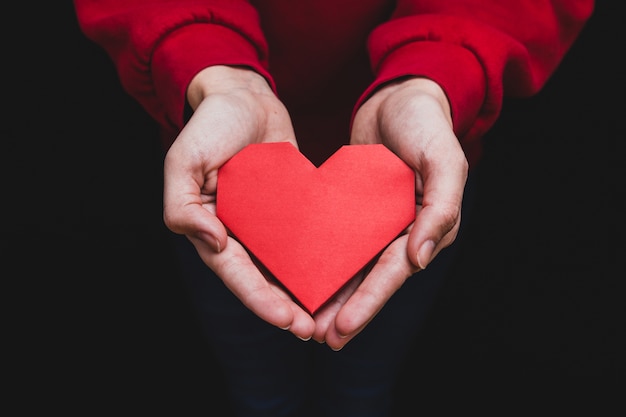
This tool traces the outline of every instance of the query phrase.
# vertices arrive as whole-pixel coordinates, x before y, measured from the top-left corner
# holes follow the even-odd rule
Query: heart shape
[[[291,294],[291,296],[312,315],[374,258],[407,227],[412,223],[415,217],[415,174],[409,166],[383,145],[344,145],[318,168],[289,142],[250,144],[224,164],[218,171],[217,202],[217,215],[230,232]]]

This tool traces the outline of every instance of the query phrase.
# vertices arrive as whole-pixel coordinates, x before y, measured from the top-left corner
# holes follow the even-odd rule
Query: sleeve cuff
[[[408,43],[390,51],[378,61],[378,65],[374,70],[376,74],[376,80],[363,94],[358,101],[356,109],[380,86],[395,79],[406,76],[417,76],[429,78],[436,82],[443,88],[450,102],[455,132],[459,138],[472,127],[480,112],[486,96],[486,78],[482,67],[473,53],[462,46],[448,43],[429,41],[418,41]]]
[[[276,91],[274,82],[267,70],[267,59],[265,52],[255,47],[254,43],[235,31],[223,26],[206,23],[185,26],[169,34],[155,50],[152,59],[151,65],[152,77],[156,93],[165,108],[163,110],[170,124],[174,127],[180,129],[184,123],[184,112],[186,100],[186,90],[193,77],[204,68],[214,65],[228,65],[247,66],[264,76],[268,81],[271,87]]]

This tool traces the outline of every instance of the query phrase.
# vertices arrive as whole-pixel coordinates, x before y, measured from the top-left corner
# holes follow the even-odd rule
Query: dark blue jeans
[[[190,242],[185,237],[177,236],[182,269],[206,336],[227,379],[233,407],[238,417],[302,417],[306,416],[343,417],[389,417],[394,389],[400,368],[428,313],[454,259],[463,233],[462,227],[455,244],[443,250],[426,269],[409,278],[367,327],[340,351],[334,352],[327,346],[311,340],[304,342],[289,333],[266,323],[247,309],[201,261]],[[461,223],[466,224],[471,205],[474,186],[468,180]]]

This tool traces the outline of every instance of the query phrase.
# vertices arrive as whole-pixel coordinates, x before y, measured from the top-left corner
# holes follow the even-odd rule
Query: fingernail
[[[430,263],[433,252],[435,247],[435,243],[431,240],[428,240],[422,245],[417,254],[417,262],[419,266],[422,270],[426,269],[427,265]]]
[[[214,238],[216,252],[219,253],[221,252],[221,246],[219,240],[215,239]]]
[[[221,251],[221,246],[219,240],[210,235],[206,234],[205,235],[203,240],[211,246],[215,252],[219,254]]]
[[[296,335],[296,337],[299,337],[297,338],[305,342],[310,340],[312,338],[310,337],[304,338]]]
[[[203,232],[198,232],[195,236],[199,239],[208,244],[212,247],[212,249],[219,253],[221,252],[221,246],[219,240],[218,240],[211,235],[207,233]]]

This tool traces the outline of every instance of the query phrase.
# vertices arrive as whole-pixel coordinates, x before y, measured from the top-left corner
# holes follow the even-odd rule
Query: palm
[[[423,267],[441,250],[455,239],[460,219],[460,209],[465,181],[467,177],[467,162],[453,131],[447,100],[439,87],[431,81],[422,79],[412,79],[385,86],[361,106],[354,119],[350,144],[366,144],[383,143],[414,169],[416,176],[416,220],[406,231],[387,247],[375,261],[368,272],[355,278],[316,319],[317,326],[315,336],[324,340],[333,349],[341,348],[360,332],[410,276]]]

